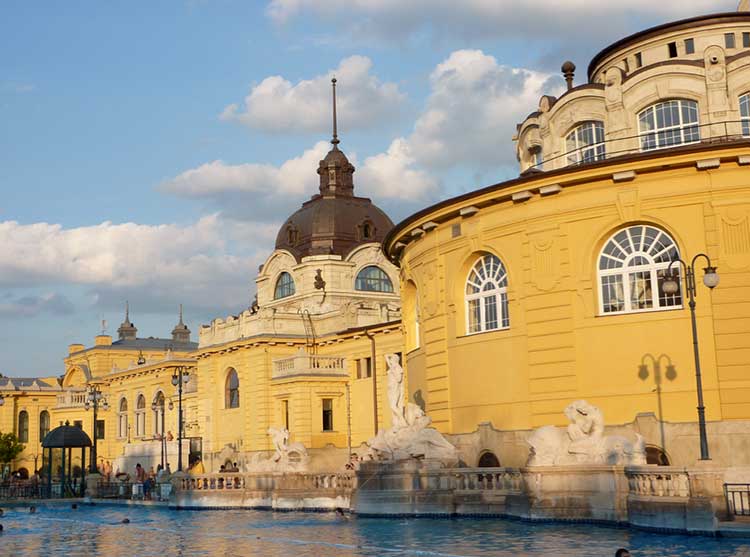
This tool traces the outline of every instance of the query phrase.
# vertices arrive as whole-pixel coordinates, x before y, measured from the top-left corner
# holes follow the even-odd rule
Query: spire
[[[180,303],[179,310],[179,322],[174,328],[172,332],[172,338],[175,343],[185,343],[190,342],[190,336],[191,332],[187,326],[183,322],[183,307]]]
[[[134,324],[130,322],[129,315],[129,303],[130,302],[126,301],[125,318],[118,329],[118,335],[120,340],[136,340],[137,329]]]
[[[337,118],[336,95],[336,86],[337,80],[334,75],[331,81],[332,85],[332,97],[333,109],[332,113],[333,117],[333,134],[331,142],[334,146],[334,149],[337,149],[337,146],[340,142],[338,138],[337,131]]]

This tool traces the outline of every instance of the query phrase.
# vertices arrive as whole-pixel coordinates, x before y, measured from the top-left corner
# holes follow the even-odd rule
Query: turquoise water
[[[750,540],[738,540],[652,534],[630,530],[582,525],[537,524],[497,519],[399,519],[353,518],[344,521],[331,514],[305,513],[277,513],[262,511],[177,511],[146,507],[82,506],[73,512],[68,505],[38,509],[36,514],[29,514],[27,508],[5,509],[5,515],[0,521],[6,530],[0,535],[0,555],[5,556],[147,556],[234,556],[261,557],[418,556],[427,557],[542,556],[611,557],[619,546],[629,547],[633,557],[708,556],[717,557],[750,557]],[[123,517],[130,520],[130,524],[121,524]]]

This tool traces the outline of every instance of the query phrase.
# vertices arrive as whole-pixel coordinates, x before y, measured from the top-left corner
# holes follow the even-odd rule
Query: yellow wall
[[[661,153],[635,162],[579,169],[533,178],[436,207],[397,231],[386,248],[395,253],[395,242],[408,243],[401,253],[402,280],[416,283],[421,314],[421,346],[408,354],[410,397],[421,390],[434,423],[445,433],[473,432],[481,421],[490,421],[497,429],[514,430],[567,422],[561,411],[570,401],[582,397],[601,407],[608,424],[631,422],[638,412],[659,412],[651,361],[647,380],[638,377],[642,357],[662,355],[662,376],[669,357],[678,375],[673,381],[664,380],[661,390],[662,419],[685,423],[696,419],[696,394],[688,303],[682,309],[621,315],[600,315],[596,264],[602,246],[615,230],[633,223],[652,224],[668,232],[676,241],[683,259],[705,251],[719,268],[722,283],[712,292],[700,284],[703,265],[699,265],[697,314],[707,420],[750,419],[750,172],[746,163],[748,148],[705,149],[689,154]],[[466,335],[464,286],[471,265],[484,253],[494,253],[503,261],[509,274],[510,329]],[[721,157],[719,169],[697,170],[695,160]],[[544,197],[537,193],[540,186],[561,184],[562,192]],[[427,221],[440,224],[419,238],[410,232]],[[511,201],[512,192],[531,190],[533,199],[522,203]],[[634,170],[635,179],[616,183],[612,173]],[[461,218],[458,209],[470,206],[479,207],[477,215]],[[413,328],[414,314],[404,311],[404,329]],[[452,237],[453,224],[461,225],[461,235]]]

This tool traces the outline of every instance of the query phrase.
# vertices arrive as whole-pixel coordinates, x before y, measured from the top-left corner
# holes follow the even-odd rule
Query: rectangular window
[[[455,238],[461,235],[461,224],[459,223],[455,223],[457,224],[453,224],[451,228],[452,238]]]
[[[497,298],[495,294],[484,298],[484,304],[486,328],[489,330],[498,328],[497,303]]]
[[[650,271],[640,271],[629,274],[630,299],[631,309],[649,309],[653,308],[653,301],[651,275]]]
[[[282,418],[284,425],[285,429],[290,430],[289,413],[289,400],[282,400]]]
[[[638,68],[642,67],[642,55],[640,52],[635,54],[635,62],[636,68]]]
[[[83,429],[83,424],[82,420],[75,420],[73,424],[74,426],[80,429]]]
[[[624,311],[625,307],[624,300],[624,293],[622,279],[621,275],[602,276],[602,301],[604,313],[610,313]]]
[[[727,33],[724,35],[725,39],[725,47],[728,48],[735,48],[735,37],[734,33]]]
[[[743,42],[743,47],[748,48],[750,48],[750,32],[743,32],[742,36]]]
[[[372,374],[372,361],[370,356],[365,358],[359,359],[356,360],[357,366],[357,379],[371,378]]]
[[[105,420],[97,420],[96,423],[96,429],[95,433],[96,439],[100,440],[104,440],[105,438]]]
[[[669,56],[671,58],[676,58],[677,56],[677,46],[676,42],[667,43]]]
[[[322,426],[323,431],[333,431],[333,399],[327,398],[322,400]]]
[[[477,332],[480,330],[481,318],[481,314],[480,299],[473,299],[468,301],[468,332],[471,333]]]
[[[685,51],[686,54],[693,54],[695,51],[694,43],[694,39],[690,38],[684,41]]]

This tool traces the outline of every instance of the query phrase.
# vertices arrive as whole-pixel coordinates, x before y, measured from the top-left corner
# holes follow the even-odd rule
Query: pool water
[[[750,557],[750,540],[725,539],[655,534],[624,529],[582,525],[544,524],[498,519],[387,519],[351,517],[348,521],[326,513],[284,513],[244,510],[220,511],[174,511],[163,508],[81,505],[77,511],[65,506],[40,507],[35,514],[29,514],[28,508],[5,509],[5,516],[0,519],[5,531],[0,535],[0,556],[137,556],[238,556],[259,557],[420,556],[429,557],[532,556],[611,557],[619,547],[629,547],[633,557],[707,556],[718,557]],[[129,518],[130,524],[121,524],[124,518]]]

